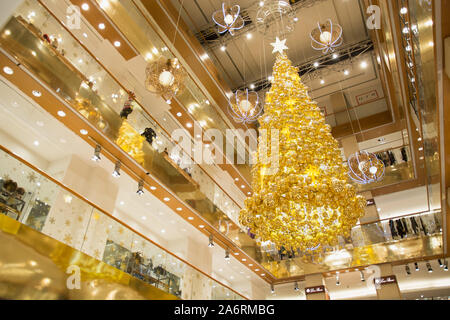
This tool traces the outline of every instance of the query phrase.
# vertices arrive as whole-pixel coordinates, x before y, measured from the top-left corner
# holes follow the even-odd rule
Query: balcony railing
[[[84,199],[11,153],[1,146],[0,155],[0,213],[20,222],[83,253],[122,271],[144,282],[182,299],[219,299],[242,300],[241,296],[202,273],[138,233],[99,208],[88,202]],[[204,296],[195,296],[189,286],[191,281],[205,283]]]

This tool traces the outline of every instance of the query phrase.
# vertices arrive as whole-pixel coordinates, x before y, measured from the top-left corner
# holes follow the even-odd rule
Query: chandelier
[[[331,134],[331,127],[327,124],[316,102],[312,101],[295,68],[285,54],[278,54],[273,73],[274,78],[271,89],[266,95],[265,112],[260,121],[261,125],[260,129],[266,132],[267,139],[261,134],[252,172],[253,195],[245,200],[245,207],[240,213],[240,223],[251,230],[260,242],[270,241],[279,248],[305,251],[337,245],[339,236],[348,237],[352,228],[363,214],[366,203],[365,197],[356,194],[355,187],[347,182],[347,170],[342,162],[341,153],[337,142]],[[272,147],[267,147],[267,142],[279,144],[279,152],[272,151]],[[261,161],[265,158],[273,161]]]
[[[214,22],[218,25],[218,32],[221,34],[228,32],[233,36],[235,30],[239,30],[243,28],[245,24],[244,21],[240,15],[240,5],[228,6],[224,3],[222,3],[222,10],[219,10],[213,13],[212,18]]]
[[[364,151],[359,151],[349,157],[348,161],[349,173],[349,177],[357,183],[362,184],[367,184],[380,181],[383,179],[385,172],[385,167],[382,161],[377,158],[375,154]]]
[[[246,124],[256,121],[263,111],[263,107],[260,103],[258,94],[254,91],[249,91],[247,88],[245,91],[237,90],[230,101],[228,109],[231,116],[237,123],[242,123]]]
[[[256,17],[256,24],[257,30],[267,38],[273,40],[277,37],[285,39],[288,34],[292,33],[295,29],[295,25],[298,20],[296,16],[295,11],[291,6],[288,1],[272,0],[266,0],[263,5],[258,9]]]
[[[310,35],[312,41],[311,44],[313,49],[317,50],[321,50],[325,54],[329,52],[333,52],[336,48],[342,45],[343,41],[342,35],[343,31],[341,26],[338,24],[333,24],[330,18],[326,23],[322,24],[318,23],[318,28],[314,29],[313,30]]]
[[[147,90],[153,93],[159,94],[170,104],[172,99],[182,88],[183,81],[185,77],[185,73],[182,67],[181,67],[177,58],[168,59],[161,55],[158,59],[148,65],[146,69],[146,81],[145,83]]]

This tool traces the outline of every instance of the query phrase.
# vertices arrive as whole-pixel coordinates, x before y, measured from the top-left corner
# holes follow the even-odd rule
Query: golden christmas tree
[[[121,148],[131,156],[140,164],[144,166],[145,159],[145,155],[143,151],[143,147],[145,139],[137,132],[134,129],[128,122],[125,118],[123,120],[122,124],[119,130],[118,138],[116,142]]]
[[[363,214],[366,203],[365,198],[356,194],[354,187],[347,182],[347,170],[343,163],[338,144],[331,134],[331,129],[317,105],[307,94],[307,89],[301,81],[297,68],[293,67],[287,56],[282,52],[286,47],[277,38],[277,42],[282,44],[281,50],[276,48],[274,52],[279,51],[274,68],[272,88],[266,95],[265,113],[259,120],[262,129],[267,129],[267,141],[274,139],[272,130],[278,130],[279,140],[279,155],[271,155],[272,149],[265,147],[260,136],[256,156],[257,162],[252,169],[252,182],[254,194],[245,200],[245,207],[240,214],[240,222],[258,237],[260,241],[271,241],[280,248],[307,250],[336,245],[340,236],[348,237],[352,228]],[[279,167],[276,173],[267,173],[271,164],[264,164],[259,157],[264,152],[269,159],[278,156]]]

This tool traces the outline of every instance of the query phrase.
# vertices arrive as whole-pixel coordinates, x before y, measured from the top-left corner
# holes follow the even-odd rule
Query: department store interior
[[[19,300],[450,300],[449,247],[450,129],[450,24],[444,16],[450,13],[450,1],[402,0],[13,0],[0,2],[0,291],[0,299]]]

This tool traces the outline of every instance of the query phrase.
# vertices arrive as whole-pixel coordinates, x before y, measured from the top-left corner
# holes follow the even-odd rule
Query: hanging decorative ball
[[[146,83],[145,83],[147,90],[153,93],[160,94],[166,101],[170,102],[171,100],[182,88],[183,81],[185,77],[185,73],[177,58],[168,59],[161,55],[156,61],[149,63],[146,69]]]
[[[313,49],[317,50],[321,50],[325,54],[329,52],[334,52],[336,48],[342,45],[343,41],[342,35],[343,31],[342,27],[338,24],[333,24],[330,18],[324,24],[318,23],[318,27],[311,32],[310,36],[312,41],[311,44]]]
[[[263,107],[259,99],[259,95],[254,91],[249,91],[247,88],[245,91],[237,90],[230,101],[228,109],[231,116],[237,123],[251,123],[256,121],[263,111]]]
[[[245,24],[244,20],[240,15],[240,5],[228,6],[224,3],[222,3],[222,10],[219,10],[213,13],[212,17],[213,21],[217,24],[218,28],[218,32],[221,34],[228,32],[233,36],[235,30],[239,30],[243,28]]]
[[[380,181],[383,179],[385,172],[385,167],[382,161],[377,158],[375,154],[364,151],[360,151],[349,157],[348,161],[349,173],[350,178],[356,182],[360,184],[367,184]]]
[[[257,10],[256,21],[257,30],[268,39],[273,40],[277,37],[282,39],[286,39],[288,34],[292,33],[295,29],[295,25],[298,20],[294,11],[288,1],[270,0],[266,0],[262,6]]]

